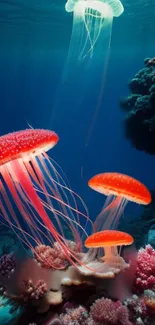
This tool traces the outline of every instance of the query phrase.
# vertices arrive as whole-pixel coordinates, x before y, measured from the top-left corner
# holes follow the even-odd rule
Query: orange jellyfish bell
[[[118,246],[127,245],[131,245],[134,241],[133,237],[127,233],[121,231],[113,230],[105,230],[93,234],[88,237],[85,242],[85,247],[90,248],[96,248],[112,246]]]
[[[88,183],[89,187],[98,192],[107,196],[108,197],[102,210],[96,219],[94,225],[93,232],[105,229],[115,229],[117,226],[120,218],[124,211],[126,205],[129,200],[138,204],[146,205],[151,202],[151,195],[149,191],[146,186],[139,181],[130,176],[119,173],[104,173],[98,174],[91,178]]]
[[[130,176],[119,173],[103,173],[95,176],[90,179],[88,183],[89,187],[100,193],[107,195],[113,195],[126,198],[127,200],[132,201],[136,203],[146,205],[150,203],[151,201],[151,195],[148,189],[141,182]]]
[[[121,231],[113,230],[105,230],[98,232],[94,233],[87,238],[85,242],[85,247],[86,247],[90,249],[94,249],[96,250],[91,250],[91,254],[93,255],[93,251],[95,251],[97,255],[98,260],[99,260],[106,263],[102,266],[107,265],[115,269],[119,269],[120,270],[128,268],[129,266],[120,255],[121,249],[120,249],[118,254],[118,246],[126,245],[131,245],[134,241],[133,237],[127,233]],[[100,253],[102,253],[102,247],[104,251],[104,256]]]

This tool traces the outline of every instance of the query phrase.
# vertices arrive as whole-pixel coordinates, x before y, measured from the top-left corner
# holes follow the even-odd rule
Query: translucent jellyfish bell
[[[50,127],[57,129],[61,137],[62,127],[62,122],[64,119],[66,125],[73,130],[73,134],[75,134],[75,143],[77,140],[75,131],[81,122],[81,118],[83,118],[83,112],[88,106],[87,114],[85,114],[85,127],[81,133],[81,137],[82,137],[87,148],[97,119],[101,105],[103,105],[103,97],[109,60],[112,30],[113,17],[118,17],[123,13],[124,9],[120,1],[121,0],[68,0],[65,6],[66,11],[72,14],[73,12],[73,23],[72,32],[69,49],[62,76],[61,85],[56,96],[55,102],[53,106]],[[79,134],[79,130],[77,130],[77,135]]]
[[[72,54],[77,55],[79,59],[83,59],[87,57],[92,58],[94,48],[102,33],[105,38],[104,32],[110,36],[113,18],[114,17],[118,17],[122,14],[124,10],[123,6],[119,0],[68,0],[65,6],[66,12],[73,12],[74,16],[72,36],[70,47]]]

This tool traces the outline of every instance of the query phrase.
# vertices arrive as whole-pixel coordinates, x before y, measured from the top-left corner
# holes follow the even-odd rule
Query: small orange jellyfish
[[[85,242],[85,247],[90,248],[103,248],[104,250],[104,257],[102,257],[102,260],[108,264],[110,266],[115,268],[116,269],[120,269],[124,268],[125,262],[122,257],[118,254],[118,250],[117,248],[118,246],[127,245],[131,245],[134,241],[133,237],[130,235],[124,232],[115,230],[105,230],[98,232],[94,233],[87,238]]]
[[[95,221],[93,230],[95,231],[103,229],[114,229],[118,224],[120,217],[124,211],[124,209],[128,201],[134,202],[138,204],[146,205],[151,202],[151,195],[148,189],[139,181],[130,176],[119,173],[103,173],[95,176],[90,179],[88,183],[89,187],[98,192],[107,196],[108,197],[105,203],[101,212]]]
[[[69,262],[75,261],[72,251],[66,244],[66,240],[64,234],[64,226],[67,226],[72,233],[74,240],[79,246],[82,245],[81,239],[78,230],[80,228],[85,229],[78,223],[80,213],[86,218],[87,223],[88,217],[77,210],[77,206],[75,200],[75,193],[68,188],[62,177],[57,171],[46,152],[55,146],[59,139],[57,134],[53,131],[40,129],[29,129],[22,131],[15,132],[0,137],[0,192],[1,196],[0,207],[0,214],[4,221],[7,221],[9,225],[16,233],[19,238],[34,251],[34,246],[44,244],[47,242],[51,245],[55,242],[59,244]],[[71,207],[67,195],[69,193],[72,197],[75,206]]]

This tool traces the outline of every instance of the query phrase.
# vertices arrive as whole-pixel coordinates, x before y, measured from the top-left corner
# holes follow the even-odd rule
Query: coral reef
[[[121,100],[120,105],[125,112],[126,113],[124,121],[125,129],[125,134],[135,148],[146,152],[149,154],[155,154],[155,144],[154,140],[155,136],[155,58],[148,58],[144,60],[145,67],[138,72],[135,76],[129,83],[129,89],[131,93],[128,97]]]
[[[48,325],[55,324],[64,325],[68,324],[73,325],[121,325],[155,325],[155,287],[154,283],[155,277],[155,251],[149,244],[145,248],[141,248],[138,253],[137,262],[137,266],[135,280],[133,288],[133,296],[127,299],[123,302],[116,300],[115,301],[110,299],[105,296],[105,292],[102,291],[102,297],[97,299],[97,295],[93,295],[91,300],[91,296],[88,294],[87,301],[82,305],[77,305],[73,303],[74,299],[74,295],[71,296],[71,302],[60,306],[56,313],[55,317],[50,317],[46,324]],[[89,299],[89,304],[86,303]]]
[[[33,322],[35,321],[37,325],[67,325],[113,325],[155,325],[155,251],[149,244],[146,247],[139,250],[137,260],[137,266],[134,285],[132,289],[133,295],[122,302],[118,300],[113,300],[109,297],[106,296],[106,291],[103,291],[102,279],[96,278],[99,284],[101,284],[100,291],[96,291],[96,285],[94,281],[94,294],[91,295],[88,289],[89,287],[87,282],[85,288],[81,287],[81,291],[74,291],[75,284],[71,283],[70,290],[70,298],[64,296],[64,300],[59,301],[58,305],[53,303],[57,301],[59,292],[57,291],[51,291],[41,290],[41,294],[40,296],[38,288],[46,288],[45,283],[40,281],[41,286],[37,285],[34,286],[31,280],[25,282],[25,294],[27,303],[31,304],[31,302],[35,300],[42,304],[46,296],[49,295],[49,299],[51,299],[50,295],[51,293],[53,302],[51,306],[51,311],[49,311],[49,316],[42,320],[33,318]],[[61,270],[53,271],[49,270],[52,274],[56,273],[59,277],[61,273],[65,274],[66,270]],[[85,300],[81,306],[82,299],[81,294],[86,292]],[[79,295],[79,303],[76,303],[77,295]],[[48,309],[44,309],[45,316]],[[78,287],[82,285],[82,283],[78,285]],[[65,284],[62,286],[67,288]],[[38,294],[33,294],[35,291]],[[27,325],[28,323],[21,323]],[[63,289],[65,294],[66,294],[65,290]]]

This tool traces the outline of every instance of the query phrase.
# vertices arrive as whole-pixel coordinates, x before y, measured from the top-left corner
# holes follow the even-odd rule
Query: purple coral
[[[90,313],[91,318],[93,319],[96,325],[102,325],[100,324],[109,325],[132,325],[132,324],[129,320],[129,315],[127,307],[122,305],[123,304],[119,301],[117,301],[115,302],[110,299],[106,298],[100,298],[102,299],[97,299],[93,305],[91,306]]]
[[[4,254],[4,255],[0,257],[0,274],[3,276],[7,278],[11,277],[10,276],[13,272],[15,268],[15,259],[13,255],[14,254]]]
[[[24,281],[25,289],[23,293],[23,297],[24,301],[30,300],[32,299],[37,300],[43,297],[46,292],[47,292],[47,288],[46,284],[43,280],[39,280],[36,284],[37,285],[34,285],[31,279],[29,279]]]
[[[143,290],[150,289],[155,289],[155,250],[149,245],[147,245],[145,249],[143,248],[140,249],[138,253],[137,264],[136,276],[135,285],[135,292],[141,293],[145,291]]]

